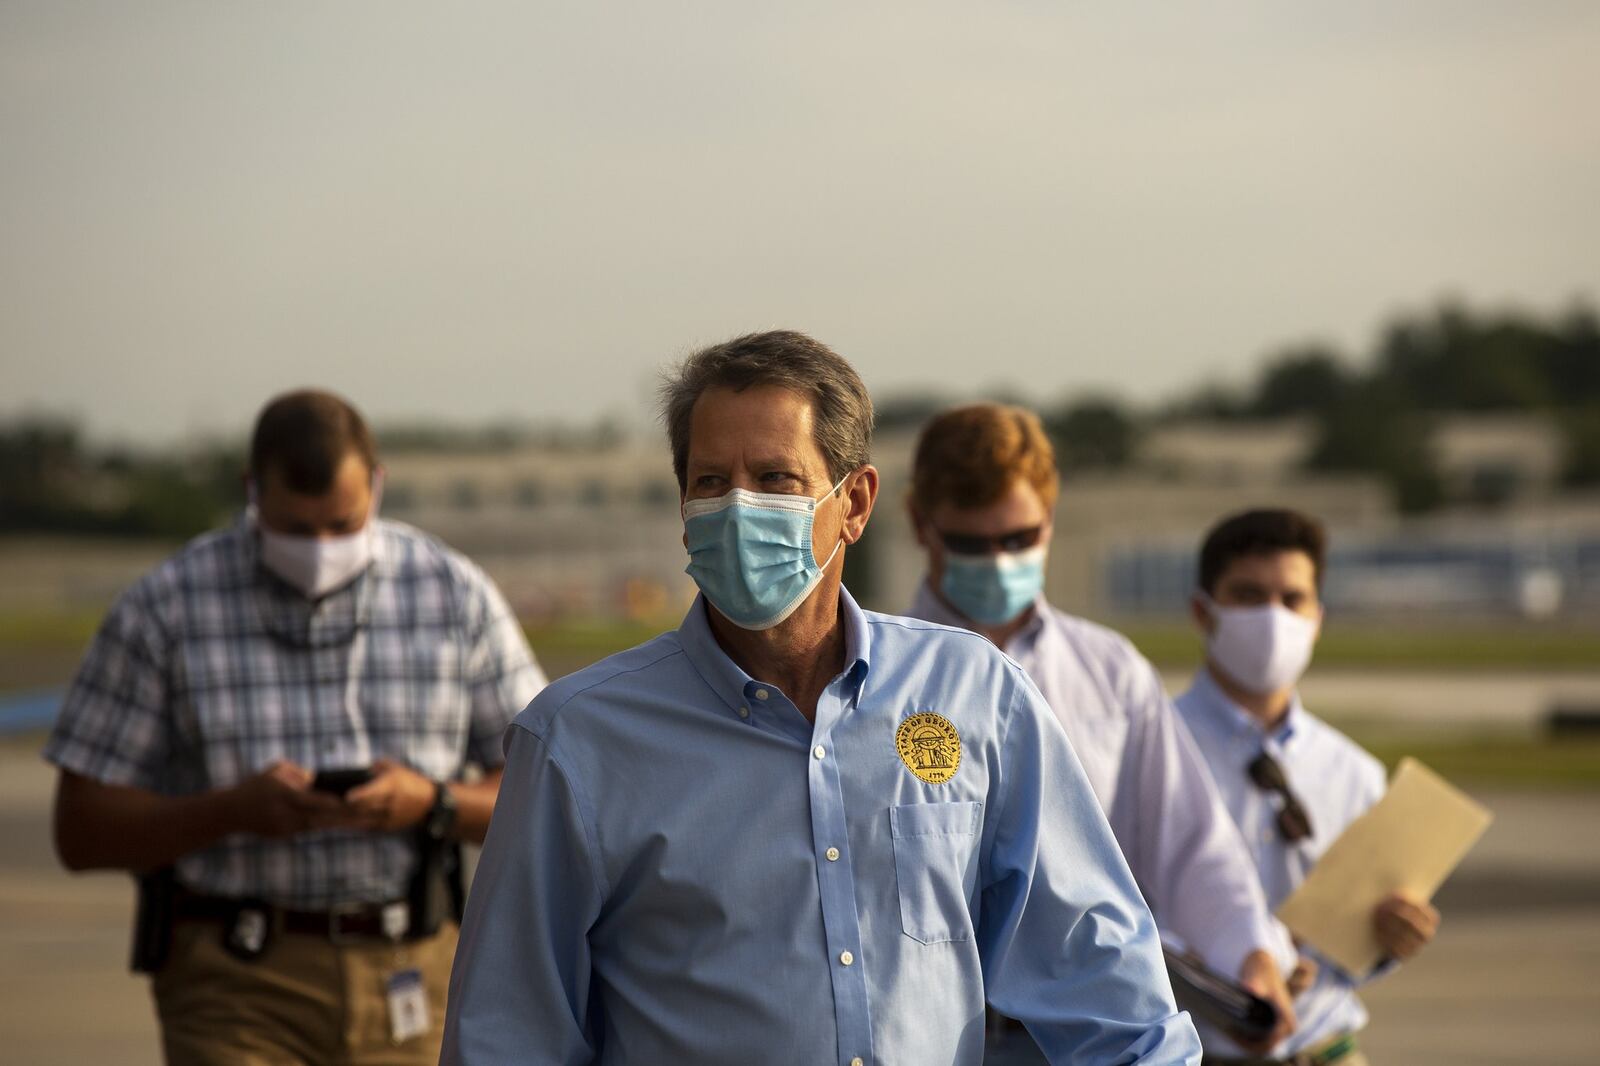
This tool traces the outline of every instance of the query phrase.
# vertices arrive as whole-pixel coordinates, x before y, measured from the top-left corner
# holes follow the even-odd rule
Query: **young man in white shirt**
[[[1267,900],[1274,909],[1282,903],[1346,826],[1383,796],[1387,779],[1382,764],[1352,741],[1305,710],[1295,689],[1320,634],[1323,611],[1320,595],[1327,541],[1320,523],[1308,516],[1282,509],[1249,511],[1226,518],[1207,534],[1199,559],[1199,587],[1192,603],[1193,616],[1206,637],[1206,661],[1191,687],[1176,702],[1254,859]],[[1295,1008],[1301,1027],[1265,1061],[1324,1066],[1366,1066],[1355,1036],[1368,1019],[1355,989],[1377,974],[1350,975],[1304,946]],[[1384,900],[1373,913],[1374,931],[1393,961],[1409,959],[1433,937],[1440,915],[1429,903],[1397,895]],[[1207,1062],[1260,1063],[1220,1033],[1201,1027]]]

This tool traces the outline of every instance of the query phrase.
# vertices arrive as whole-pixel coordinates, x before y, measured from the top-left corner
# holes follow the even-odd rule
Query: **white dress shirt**
[[[1229,811],[1247,842],[1269,904],[1276,909],[1303,880],[1311,868],[1348,824],[1374,804],[1386,790],[1386,774],[1381,762],[1336,730],[1306,711],[1296,695],[1282,723],[1270,733],[1225,694],[1203,668],[1190,688],[1175,703],[1206,760]],[[1375,974],[1352,977],[1307,947],[1320,969],[1313,985],[1294,1001],[1300,1027],[1276,1053],[1290,1055],[1364,1027],[1368,1016],[1354,989]],[[1278,800],[1252,782],[1247,768],[1264,750],[1280,764],[1291,790],[1308,812],[1313,835],[1293,844],[1284,839],[1276,824]],[[1239,1055],[1234,1043],[1201,1025],[1203,1043],[1212,1054]]]
[[[1172,708],[1154,668],[1125,637],[1109,629],[1054,608],[1041,597],[1032,605],[1033,617],[1003,648],[1030,676],[1062,724],[1165,940],[1197,952],[1211,968],[1228,977],[1236,976],[1245,957],[1255,950],[1269,950],[1286,975],[1296,956],[1287,932],[1270,914],[1248,852],[1193,741]],[[971,625],[936,597],[924,581],[909,613],[926,620],[967,627]]]

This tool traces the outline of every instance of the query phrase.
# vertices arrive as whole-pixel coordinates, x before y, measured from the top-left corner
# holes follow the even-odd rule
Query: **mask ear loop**
[[[835,547],[826,561],[820,565],[819,570],[825,572],[843,547],[845,543],[843,536],[843,518],[841,514],[839,536]],[[829,491],[824,498],[824,503],[829,498],[834,498],[844,484],[855,471],[851,471],[843,475],[840,479]],[[815,508],[813,508],[813,525]],[[841,501],[843,496],[837,496]]]

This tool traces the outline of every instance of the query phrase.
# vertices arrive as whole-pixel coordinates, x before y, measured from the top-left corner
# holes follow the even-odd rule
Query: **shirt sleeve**
[[[541,739],[521,727],[508,730],[505,774],[494,814],[469,894],[449,987],[441,1066],[493,1066],[513,1062],[542,1066],[577,1066],[595,1061],[601,1028],[596,1000],[591,996],[591,955],[587,933],[598,916],[604,895],[592,837],[572,785]]]
[[[169,696],[168,643],[143,601],[142,586],[134,586],[118,600],[102,622],[66,694],[56,722],[42,754],[57,767],[106,784],[160,791],[163,770],[173,746]]]
[[[469,760],[489,769],[503,764],[502,743],[507,726],[547,684],[547,678],[536,660],[518,621],[495,584],[480,572],[474,571],[477,578],[477,616],[466,658],[470,706],[470,727],[467,752]]]
[[[1152,668],[1142,668],[1124,693],[1132,722],[1118,797],[1112,808],[1112,825],[1125,849],[1132,871],[1163,932],[1171,933],[1213,969],[1228,977],[1237,976],[1245,958],[1255,950],[1269,951],[1285,975],[1293,968],[1296,953],[1286,930],[1272,917],[1252,858],[1193,739],[1168,700]]]
[[[990,795],[996,823],[985,863],[978,936],[988,999],[996,1009],[1023,1022],[1051,1063],[1200,1063],[1201,1046],[1190,1019],[1176,1010],[1153,921],[1066,735],[1040,695],[1019,671],[1002,748],[996,795]]]

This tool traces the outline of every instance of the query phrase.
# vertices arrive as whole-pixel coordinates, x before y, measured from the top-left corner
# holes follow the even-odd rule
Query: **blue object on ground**
[[[60,687],[0,695],[0,735],[16,734],[47,729],[54,723],[64,692]]]

